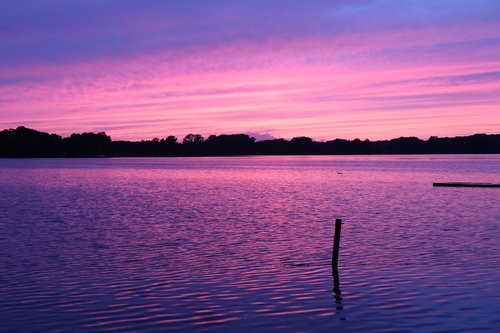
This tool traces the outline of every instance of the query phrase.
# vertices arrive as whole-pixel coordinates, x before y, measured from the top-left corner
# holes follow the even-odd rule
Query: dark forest
[[[19,127],[15,129],[8,129],[0,132],[0,157],[169,157],[192,156],[226,156],[249,155],[337,155],[360,154],[364,155],[373,154],[481,154],[500,153],[500,134],[491,135],[483,134],[477,134],[469,136],[448,138],[430,137],[427,141],[414,137],[404,137],[379,141],[338,139],[318,142],[306,137],[295,137],[290,140],[278,139],[259,141],[245,134],[217,135],[210,135],[207,139],[198,134],[189,134],[180,141],[174,136],[142,141],[113,141],[105,132],[73,134],[67,137],[42,132],[24,127]]]

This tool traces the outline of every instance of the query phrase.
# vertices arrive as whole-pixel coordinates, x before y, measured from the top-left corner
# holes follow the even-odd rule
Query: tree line
[[[248,155],[331,155],[364,154],[479,154],[500,153],[500,134],[491,135],[483,134],[476,134],[469,136],[447,138],[431,137],[426,141],[415,137],[402,137],[389,140],[374,141],[357,139],[351,140],[338,139],[318,142],[308,137],[295,137],[290,140],[278,139],[259,141],[245,134],[217,135],[210,135],[207,139],[198,134],[189,134],[180,141],[174,136],[140,141],[113,141],[105,132],[73,134],[64,138],[59,135],[46,133],[21,126],[15,129],[7,129],[0,132],[0,157],[166,157],[189,156],[225,156]]]

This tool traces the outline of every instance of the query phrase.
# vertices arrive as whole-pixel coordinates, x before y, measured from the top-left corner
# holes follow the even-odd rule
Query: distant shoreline
[[[25,160],[34,159],[38,160],[49,159],[57,160],[96,159],[108,160],[117,159],[143,159],[147,158],[158,159],[179,159],[216,158],[241,158],[264,157],[333,157],[333,156],[340,157],[344,156],[347,157],[381,157],[385,156],[389,157],[406,156],[437,156],[428,159],[431,160],[440,160],[445,159],[444,156],[450,156],[457,155],[470,156],[472,160],[500,160],[500,157],[496,158],[482,157],[474,158],[474,156],[481,155],[500,155],[500,153],[465,153],[461,154],[451,153],[420,154],[414,153],[416,154],[320,154],[311,154],[267,155],[217,155],[177,156],[95,156],[24,156],[12,157],[0,156],[0,160]],[[404,158],[400,160],[416,160],[419,158]],[[443,156],[443,158],[436,157],[438,156]]]
[[[290,140],[278,139],[259,141],[245,134],[211,135],[206,139],[197,134],[189,134],[180,142],[173,136],[142,141],[113,141],[105,132],[73,134],[67,138],[23,127],[0,131],[0,158],[62,158],[157,157],[195,157],[238,156],[299,156],[358,155],[362,156],[377,155],[396,155],[481,154],[500,154],[500,134],[476,134],[468,136],[447,138],[431,137],[426,141],[415,137],[402,137],[389,140],[372,141],[368,140],[348,140],[340,139],[318,142],[306,137],[296,137]]]

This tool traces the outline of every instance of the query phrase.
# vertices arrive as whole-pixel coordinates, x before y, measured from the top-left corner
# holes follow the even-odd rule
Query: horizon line
[[[181,137],[173,135],[166,135],[162,137],[155,137],[147,139],[138,139],[133,140],[127,139],[115,139],[105,131],[90,131],[74,132],[67,135],[51,132],[41,130],[21,125],[20,125],[14,128],[6,128],[0,131],[0,132],[7,131],[12,131],[23,128],[53,135],[57,135],[64,139],[69,137],[74,134],[82,134],[89,133],[94,134],[105,133],[112,141],[137,142],[142,142],[153,141],[156,139],[160,140],[165,139],[170,136],[174,137],[182,143],[182,140],[189,135],[201,135],[204,140],[208,139],[212,135],[218,136],[227,135],[225,136],[238,135],[246,135],[253,139],[257,142],[271,140],[283,140],[290,141],[295,138],[308,138],[315,142],[325,142],[337,140],[353,141],[357,140],[374,142],[381,141],[388,141],[401,138],[416,138],[423,141],[427,141],[432,138],[451,138],[468,137],[478,135],[500,135],[500,132],[496,133],[478,132],[470,134],[466,134],[451,136],[444,136],[432,135],[426,138],[412,135],[394,137],[382,139],[357,138],[351,139],[347,139],[338,137],[330,139],[319,139],[303,135],[297,135],[290,138],[275,137],[267,133],[257,133],[249,131],[241,133],[225,133],[204,135],[197,133],[191,132]],[[270,138],[263,139],[259,139],[251,135],[252,134],[269,135]]]

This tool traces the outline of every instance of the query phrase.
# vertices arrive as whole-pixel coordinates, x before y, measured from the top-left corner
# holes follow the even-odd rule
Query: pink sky
[[[174,135],[181,138],[187,134],[267,133],[275,137],[308,136],[318,140],[339,138],[384,139],[402,136],[452,136],[479,133],[500,133],[500,5],[492,1],[472,2],[464,1],[339,1],[284,2],[280,1],[219,1],[185,5],[157,1],[131,2],[119,8],[107,2],[90,1],[68,5],[64,2],[53,0],[46,4],[4,5],[0,10],[0,89],[0,128],[13,128],[21,125],[63,135],[87,131],[105,131],[115,139],[139,140]]]

